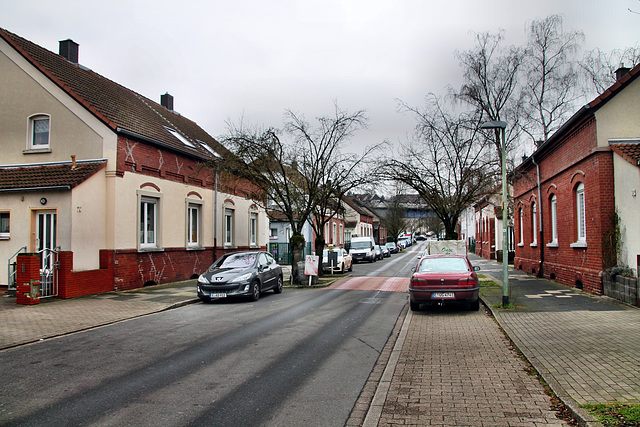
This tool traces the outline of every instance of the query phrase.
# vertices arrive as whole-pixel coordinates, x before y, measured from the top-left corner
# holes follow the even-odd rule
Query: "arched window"
[[[531,211],[532,217],[531,221],[532,227],[532,241],[531,246],[536,246],[537,244],[537,206],[535,202],[532,203]]]
[[[558,235],[557,212],[557,199],[555,194],[552,195],[550,200],[551,220],[551,235],[552,239],[551,243],[558,245]]]
[[[576,200],[577,238],[577,242],[586,242],[586,208],[584,184],[580,183],[576,188]]]
[[[519,210],[519,241],[518,245],[523,247],[524,243],[524,239],[523,237],[524,235],[524,230],[523,226],[524,222],[523,221],[523,210],[521,207]]]

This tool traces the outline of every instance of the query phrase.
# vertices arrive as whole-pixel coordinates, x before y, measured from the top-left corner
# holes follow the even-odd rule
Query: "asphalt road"
[[[0,425],[246,425],[329,426],[344,425],[363,386],[390,334],[406,301],[406,294],[399,292],[323,289],[287,289],[280,295],[269,293],[255,303],[228,301],[192,305],[0,353]],[[373,277],[383,272],[388,275],[407,274],[415,260],[415,255],[405,254],[371,264],[366,269],[356,264],[355,273]]]

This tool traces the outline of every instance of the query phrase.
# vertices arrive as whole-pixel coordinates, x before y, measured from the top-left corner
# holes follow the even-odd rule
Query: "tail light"
[[[476,286],[477,284],[476,280],[472,277],[465,277],[467,278],[463,278],[459,279],[458,284],[459,287],[467,287],[471,288]]]
[[[420,278],[416,277],[412,277],[411,280],[411,286],[414,287],[426,286],[427,284],[427,280],[425,279]]]

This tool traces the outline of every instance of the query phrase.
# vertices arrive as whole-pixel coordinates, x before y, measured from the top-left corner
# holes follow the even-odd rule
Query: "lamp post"
[[[501,129],[501,139],[500,143],[501,151],[502,179],[502,211],[503,233],[502,247],[503,277],[503,285],[502,306],[505,307],[509,305],[509,292],[508,269],[508,243],[507,196],[506,163],[506,154],[505,131],[507,123],[503,121],[490,121],[482,124],[481,129]]]

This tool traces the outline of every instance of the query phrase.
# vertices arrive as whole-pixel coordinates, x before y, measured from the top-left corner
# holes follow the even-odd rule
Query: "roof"
[[[79,162],[74,165],[70,162],[32,166],[10,166],[0,167],[0,192],[18,191],[57,190],[69,190],[79,185],[107,165],[105,160],[92,161]]]
[[[514,170],[518,170],[532,163],[533,157],[537,154],[546,151],[546,149],[559,141],[587,119],[593,116],[597,110],[603,106],[620,92],[633,81],[640,76],[640,64],[638,64],[627,73],[616,81],[614,84],[593,100],[581,108],[566,122],[530,156]]]
[[[63,57],[12,33],[0,27],[0,38],[4,40],[29,62],[69,95],[115,132],[138,138],[203,159],[216,159],[215,155],[198,141],[207,145],[215,152],[223,156],[229,152],[224,147],[193,121],[125,87],[110,80],[87,68],[69,61]],[[193,147],[187,146],[165,128],[173,129],[190,142]]]
[[[630,163],[637,166],[640,166],[640,141],[624,141],[610,142],[610,146],[614,152],[618,154]]]

